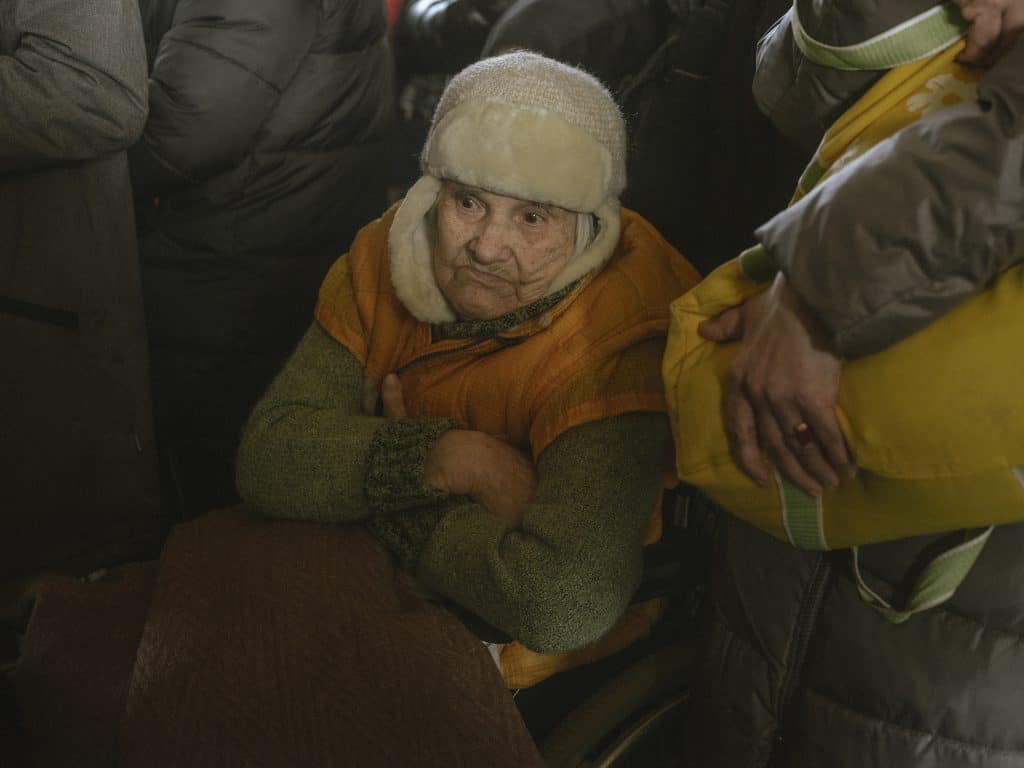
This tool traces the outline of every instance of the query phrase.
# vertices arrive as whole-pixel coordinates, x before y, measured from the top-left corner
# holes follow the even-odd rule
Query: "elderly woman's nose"
[[[489,263],[504,260],[511,253],[508,224],[499,217],[487,216],[480,224],[475,236],[469,243],[469,248],[475,260],[481,263]]]

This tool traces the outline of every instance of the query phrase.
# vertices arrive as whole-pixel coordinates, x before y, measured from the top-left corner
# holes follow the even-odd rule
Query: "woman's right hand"
[[[811,495],[819,496],[825,488],[834,488],[842,475],[852,476],[855,468],[838,422],[835,410],[843,362],[830,350],[822,328],[780,272],[770,288],[742,305],[702,322],[698,329],[702,337],[718,343],[737,341],[741,344],[732,362],[723,413],[725,429],[734,460],[740,468],[762,487],[770,482],[770,473],[761,456],[764,452],[782,475]]]
[[[480,431],[454,429],[442,434],[428,451],[424,467],[424,479],[427,485],[448,493],[469,496],[496,517],[509,522],[519,522],[526,504],[533,499],[537,484],[537,473],[532,461],[508,443]]]

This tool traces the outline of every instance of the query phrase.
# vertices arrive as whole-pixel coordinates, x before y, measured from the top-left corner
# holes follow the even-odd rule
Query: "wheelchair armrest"
[[[665,492],[662,505],[663,525],[663,538],[644,548],[644,570],[641,582],[633,598],[634,603],[660,597],[685,597],[687,602],[699,601],[706,583],[717,519],[718,509],[709,499],[694,488],[681,484]]]

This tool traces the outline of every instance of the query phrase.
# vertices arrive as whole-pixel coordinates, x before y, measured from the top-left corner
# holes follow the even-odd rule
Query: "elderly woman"
[[[669,302],[696,281],[696,273],[642,217],[618,207],[625,182],[625,129],[609,91],[588,74],[537,55],[519,52],[479,62],[455,76],[442,97],[421,156],[423,175],[400,204],[363,229],[323,282],[313,325],[249,419],[238,456],[238,480],[241,496],[266,516],[344,523],[363,521],[421,583],[534,650],[549,651],[578,647],[607,633],[628,603],[641,575],[641,545],[662,486],[667,436],[660,369]]]

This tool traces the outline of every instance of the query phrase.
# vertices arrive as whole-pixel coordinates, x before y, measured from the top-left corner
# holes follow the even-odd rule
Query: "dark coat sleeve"
[[[515,3],[511,0],[409,0],[404,5],[395,30],[395,52],[402,62],[402,70],[411,73],[437,72],[454,73],[476,61],[491,27],[507,8]]]
[[[171,27],[160,40],[149,81],[149,115],[142,141],[130,153],[133,182],[139,191],[155,194],[168,185],[200,181],[239,163],[296,71],[309,53],[319,18],[319,4],[298,0],[234,2],[227,0],[184,0],[178,4]]]
[[[756,67],[752,88],[758,107],[788,140],[808,155],[813,153],[826,130],[848,107],[882,75],[882,71],[842,70],[815,63],[803,54],[794,39],[791,8],[769,29],[757,44]],[[873,0],[831,0],[825,3],[801,3],[801,20],[809,34],[826,44],[842,46],[857,44],[895,27],[936,4],[936,0],[902,0],[880,3]]]
[[[999,272],[1024,259],[1024,73],[1024,36],[1007,51],[979,84],[978,101],[930,113],[884,142],[758,230],[756,234],[797,291],[830,330],[837,350],[848,357],[871,353],[899,341],[990,284]]]
[[[144,45],[136,0],[0,0],[0,171],[20,170],[94,158],[126,148],[137,140],[146,118],[146,71]]]
[[[671,15],[663,0],[520,0],[505,12],[493,28],[483,50],[483,56],[492,56],[512,48],[526,48],[574,65],[579,65],[607,83],[612,84],[624,75],[639,69],[665,36],[666,27]]]

